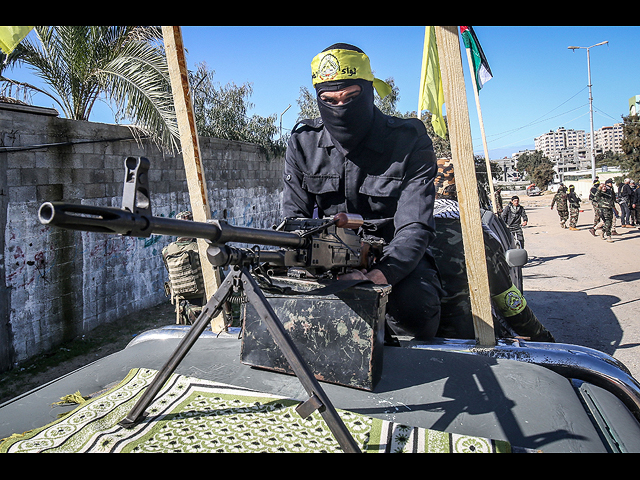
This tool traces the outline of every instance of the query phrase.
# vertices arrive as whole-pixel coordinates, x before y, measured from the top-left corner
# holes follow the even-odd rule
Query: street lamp
[[[290,103],[287,108],[280,114],[280,128],[279,126],[280,134],[280,138],[282,138],[282,118],[285,113],[291,108],[291,107]]]
[[[591,137],[590,139],[591,147],[592,179],[594,181],[596,176],[595,165],[594,139],[593,114],[591,80],[590,58],[590,54],[589,50],[594,47],[606,44],[609,42],[605,41],[596,44],[589,47],[569,46],[568,49],[574,50],[574,53],[576,49],[587,49],[588,75],[589,98],[590,106],[590,119]]]

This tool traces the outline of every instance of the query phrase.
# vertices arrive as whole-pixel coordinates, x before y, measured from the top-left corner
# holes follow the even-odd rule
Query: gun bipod
[[[170,357],[120,425],[129,428],[146,416],[145,411],[206,328],[212,318],[219,314],[226,300],[232,295],[234,287],[242,289],[246,296],[266,325],[273,339],[282,352],[294,373],[299,380],[309,396],[308,400],[299,405],[296,410],[304,419],[314,411],[318,411],[344,452],[349,453],[360,453],[359,447],[337,413],[331,402],[303,358],[265,297],[259,286],[246,267],[235,266],[226,277],[220,287],[204,306],[200,315],[180,342]]]

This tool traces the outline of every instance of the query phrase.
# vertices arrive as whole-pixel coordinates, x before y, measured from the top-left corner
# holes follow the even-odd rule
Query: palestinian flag
[[[471,51],[471,55],[478,92],[482,88],[484,84],[492,78],[492,74],[486,58],[473,29],[471,26],[460,26],[460,30],[464,43],[465,47]]]

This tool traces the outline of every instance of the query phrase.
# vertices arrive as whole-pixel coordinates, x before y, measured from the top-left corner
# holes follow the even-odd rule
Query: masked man
[[[374,105],[374,88],[382,98],[392,90],[387,84],[373,77],[368,57],[359,48],[345,44],[335,44],[318,54],[312,61],[312,78],[321,117],[313,120],[304,120],[294,127],[287,149],[284,174],[283,213],[285,217],[311,218],[316,207],[320,218],[343,212],[360,214],[365,220],[364,233],[385,241],[382,255],[370,269],[343,275],[340,279],[369,279],[375,283],[392,285],[392,292],[387,305],[388,325],[394,333],[428,340],[434,336],[439,325],[441,288],[439,276],[429,246],[434,237],[435,227],[433,215],[434,183],[437,167],[433,146],[422,122],[416,119],[401,119],[384,115]]]

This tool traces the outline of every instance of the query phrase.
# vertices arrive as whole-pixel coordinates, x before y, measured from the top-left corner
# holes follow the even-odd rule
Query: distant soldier
[[[595,236],[595,229],[601,219],[598,207],[598,203],[595,199],[595,196],[598,190],[600,183],[597,176],[590,190],[589,197],[589,201],[591,201],[594,212],[593,228],[588,230]]]
[[[636,185],[632,179],[630,183],[633,193],[631,208],[631,225],[636,226],[640,228],[640,185]]]
[[[567,201],[567,196],[566,189],[562,183],[559,187],[557,192],[552,199],[551,207],[552,211],[555,203],[557,211],[560,218],[560,224],[561,228],[567,228],[565,224],[569,217],[569,213]]]
[[[569,188],[569,192],[567,198],[569,206],[569,229],[575,231],[579,230],[576,227],[578,220],[581,200],[580,199],[575,192],[575,186],[570,184]]]
[[[612,242],[611,233],[613,223],[614,211],[617,215],[617,210],[615,206],[615,193],[613,189],[613,181],[610,179],[601,185],[596,193],[595,198],[598,205],[599,213],[604,223],[601,233],[601,237],[609,242]]]
[[[631,208],[633,204],[634,191],[631,186],[631,180],[628,178],[626,178],[620,188],[619,193],[619,202],[621,209],[622,214],[621,219],[621,226],[624,228],[632,228],[631,221]]]

